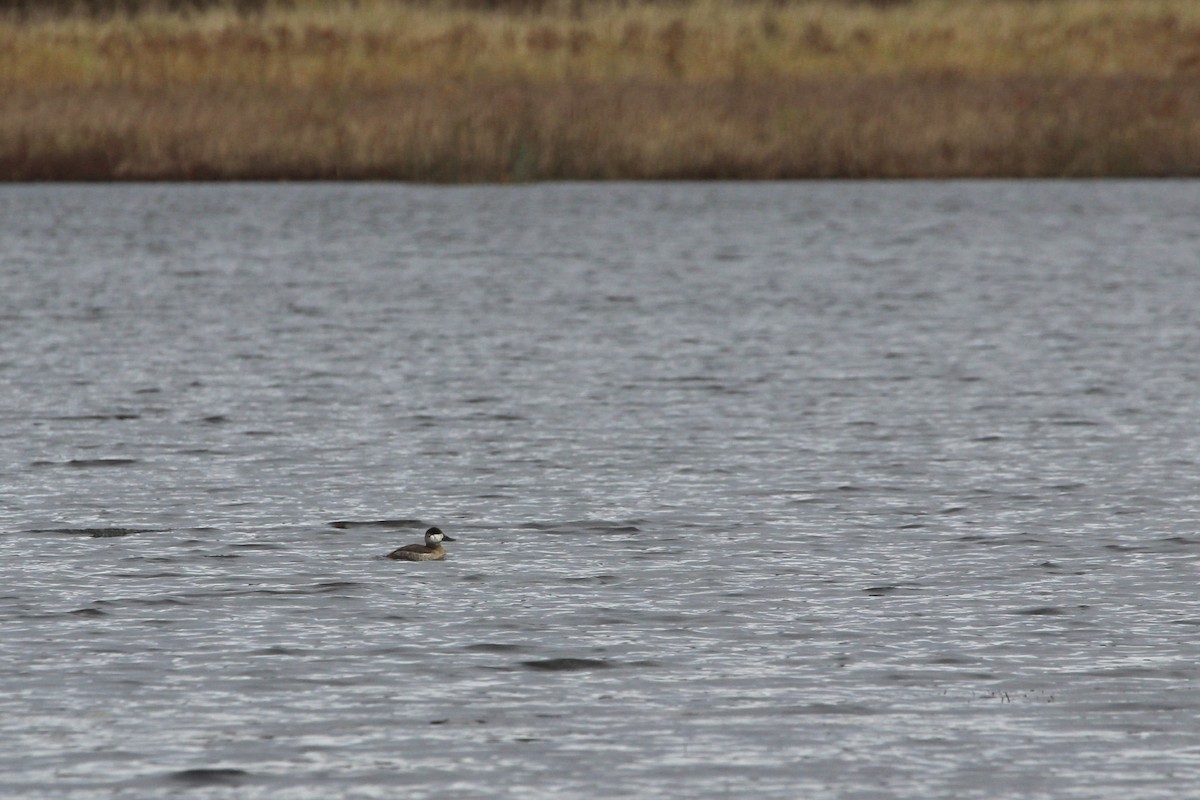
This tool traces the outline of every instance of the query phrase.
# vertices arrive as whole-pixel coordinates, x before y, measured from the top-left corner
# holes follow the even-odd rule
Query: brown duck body
[[[445,559],[445,550],[442,545],[428,546],[420,544],[410,544],[392,551],[387,557],[396,560],[420,561],[441,560]]]
[[[388,554],[387,558],[395,560],[420,561],[443,560],[445,556],[445,550],[441,543],[443,541],[456,541],[446,535],[439,529],[435,527],[425,531],[425,544],[412,544],[401,547]]]

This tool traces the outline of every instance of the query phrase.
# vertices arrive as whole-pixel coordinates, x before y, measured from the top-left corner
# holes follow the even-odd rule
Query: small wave
[[[636,523],[641,520],[621,521],[591,520],[579,520],[556,523],[528,522],[516,527],[555,534],[576,533],[597,533],[608,534],[637,533],[641,530]]]
[[[597,574],[597,575],[573,577],[569,577],[562,579],[566,583],[583,583],[587,584],[594,583],[605,585],[617,582],[619,579],[617,575],[609,574]]]
[[[138,463],[138,459],[126,458],[99,458],[95,459],[73,459],[63,462],[41,460],[30,462],[31,467],[59,467],[82,468],[103,468],[127,466]]]
[[[1061,608],[1053,606],[1041,606],[1016,610],[1010,612],[1016,615],[1035,616],[1055,616],[1064,615],[1070,612]]]
[[[268,647],[249,651],[249,655],[254,656],[298,656],[305,655],[308,651],[301,649],[276,645]]]
[[[81,459],[72,459],[64,463],[66,466],[78,468],[101,468],[125,466],[138,463],[138,459],[126,458],[115,458]]]
[[[900,584],[881,584],[863,589],[864,593],[873,596],[885,596],[901,594],[917,594],[924,590],[920,583],[902,583]]]
[[[524,645],[506,643],[490,642],[482,642],[464,646],[463,650],[474,652],[488,652],[492,653],[515,652],[524,649]]]
[[[483,420],[505,422],[523,422],[528,420],[528,418],[520,414],[501,412],[494,413],[476,412],[467,416],[467,419],[476,420]]]
[[[229,785],[235,785],[250,777],[250,773],[240,769],[232,768],[194,768],[173,772],[168,775],[170,779],[194,786]]]
[[[657,383],[678,384],[710,384],[719,381],[716,377],[708,375],[679,375],[677,376],[668,376],[656,379]]]
[[[364,527],[399,528],[422,528],[426,525],[420,520],[412,519],[384,519],[380,520],[339,520],[328,523],[329,527],[340,529],[348,529]]]
[[[1004,546],[1018,544],[1041,544],[1042,540],[1028,533],[1020,533],[1016,534],[969,534],[958,537],[954,541],[969,544],[977,544],[987,546]]]
[[[148,606],[152,607],[163,606],[188,606],[193,604],[185,600],[178,597],[164,596],[165,597],[145,598],[132,598],[125,600],[125,602],[142,606]],[[201,594],[195,594],[189,596],[200,597],[204,597],[207,595]],[[170,573],[173,575],[180,575],[184,573]]]
[[[575,658],[566,657],[538,660],[521,661],[522,666],[532,670],[547,671],[576,671],[611,668],[613,665],[603,659]]]
[[[314,592],[319,593],[335,593],[344,590],[360,588],[367,585],[361,582],[349,581],[333,581],[329,582],[324,582],[316,584],[314,588]]]
[[[1192,681],[1194,676],[1191,668],[1173,669],[1156,666],[1135,666],[1106,667],[1087,670],[1083,670],[1078,674],[1095,677],[1114,678],[1130,678],[1134,679],[1149,678],[1164,680]]]
[[[881,585],[866,588],[862,591],[870,596],[886,596],[901,593],[914,593],[918,591],[916,588],[897,585]]]
[[[79,528],[66,527],[62,528],[38,529],[27,531],[30,533],[49,533],[84,536],[95,538],[112,538],[144,533],[153,533],[164,532],[168,529],[133,528],[123,527],[83,527]]]
[[[960,666],[969,665],[977,663],[975,660],[964,656],[950,655],[942,655],[928,659],[928,663],[940,666]]]
[[[876,709],[861,705],[837,703],[814,703],[805,705],[780,708],[780,713],[784,714],[830,716],[866,716],[884,713],[884,709]]]

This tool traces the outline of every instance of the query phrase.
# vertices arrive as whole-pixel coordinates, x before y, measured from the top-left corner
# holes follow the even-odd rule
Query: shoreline
[[[97,19],[70,15],[31,21],[0,20],[0,182],[367,180],[448,184],[578,180],[725,180],[1200,177],[1200,9],[1179,0],[1164,0],[1149,10],[1137,0],[1045,0],[1033,8],[1023,0],[965,0],[948,19],[944,0],[919,0],[878,8],[861,4],[773,3],[605,6],[579,19],[566,6],[532,14],[362,1],[357,5],[298,3],[245,16],[226,6],[192,14],[156,12]],[[969,23],[968,8],[1009,26],[994,35]],[[1039,42],[1057,43],[1027,60],[1008,57]]]

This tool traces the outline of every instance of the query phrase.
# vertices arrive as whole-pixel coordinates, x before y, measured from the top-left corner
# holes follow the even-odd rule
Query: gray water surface
[[[1200,184],[1193,182],[568,185],[456,188],[377,185],[7,186],[0,198],[0,795],[16,797],[459,798],[1181,798],[1200,784]],[[380,558],[435,524],[457,538],[445,563],[411,564]]]

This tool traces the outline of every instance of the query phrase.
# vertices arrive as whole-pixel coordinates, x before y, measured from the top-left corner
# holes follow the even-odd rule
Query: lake
[[[154,797],[321,798],[1181,798],[1200,784],[1200,182],[592,184],[464,187],[350,184],[0,186],[0,794],[30,798]],[[445,562],[403,563],[381,557],[436,524],[453,537]]]

